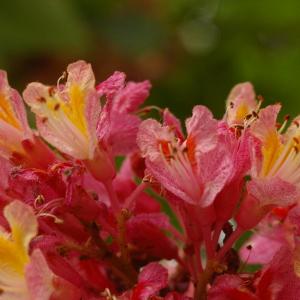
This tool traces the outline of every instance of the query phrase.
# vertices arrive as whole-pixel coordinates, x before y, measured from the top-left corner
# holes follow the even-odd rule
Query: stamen
[[[42,97],[38,97],[40,98],[37,98],[37,101],[42,103],[46,103],[46,98]]]
[[[56,87],[52,86],[50,88],[49,86],[48,92],[50,97],[54,97],[53,96],[55,92],[55,88]]]
[[[58,77],[57,84],[57,90],[59,91],[60,89],[61,81],[66,80],[68,76],[68,74],[65,70],[59,78]]]
[[[34,201],[34,208],[37,209],[37,207],[43,204],[44,204],[45,200],[44,196],[40,194],[40,195],[37,196]]]
[[[152,106],[147,106],[137,111],[137,114],[142,115],[144,115],[152,111],[153,110],[157,111],[161,114],[163,111],[164,110],[159,107],[154,105],[150,105]]]
[[[40,213],[36,215],[38,216],[36,217],[48,217],[53,218],[55,223],[58,224],[62,224],[64,221],[61,219],[50,213]]]
[[[281,134],[285,128],[289,119],[291,118],[289,117],[291,116],[287,115],[284,117],[284,121],[280,128],[279,127],[278,133]]]
[[[58,103],[57,102],[54,106],[54,110],[56,111],[60,108],[60,104]]]

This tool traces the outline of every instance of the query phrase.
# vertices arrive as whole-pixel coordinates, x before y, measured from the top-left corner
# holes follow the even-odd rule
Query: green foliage
[[[299,0],[287,0],[283,3],[269,0],[264,1],[252,0],[237,1],[233,0],[150,0],[146,1],[130,0],[116,1],[94,0],[15,0],[1,2],[0,19],[0,67],[8,69],[14,80],[22,88],[30,76],[37,79],[36,71],[31,62],[47,64],[49,70],[49,80],[53,78],[52,71],[63,70],[66,64],[80,57],[96,63],[102,78],[117,68],[129,73],[131,79],[151,78],[154,86],[150,103],[168,106],[183,118],[189,115],[193,105],[201,103],[209,106],[220,118],[224,111],[224,101],[230,89],[235,83],[248,80],[253,82],[259,94],[265,96],[267,102],[280,101],[284,103],[284,113],[290,112],[295,115],[299,107],[298,102],[300,67],[300,20],[298,15],[300,4]]]

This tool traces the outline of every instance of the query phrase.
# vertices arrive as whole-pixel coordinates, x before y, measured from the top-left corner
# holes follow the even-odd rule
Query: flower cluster
[[[9,85],[6,73],[0,70],[0,300],[110,300],[189,300],[273,300],[296,299],[300,297],[300,157],[300,117],[290,121],[286,117],[281,125],[277,121],[280,103],[262,108],[262,97],[256,96],[251,83],[240,83],[233,88],[226,101],[226,112],[222,120],[217,120],[205,106],[196,105],[183,130],[180,122],[169,110],[151,106],[142,106],[149,94],[150,82],[126,82],[125,73],[117,72],[97,85],[91,66],[82,60],[69,65],[55,85],[48,86],[37,82],[30,83],[23,92],[23,97]],[[35,116],[34,130],[28,124],[24,100]],[[158,119],[146,117],[150,113]]]

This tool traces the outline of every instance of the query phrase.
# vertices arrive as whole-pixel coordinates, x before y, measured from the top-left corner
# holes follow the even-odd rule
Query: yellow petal
[[[83,90],[81,89],[79,85],[75,84],[74,84],[70,87],[69,94],[69,102],[67,102],[61,101],[62,104],[62,108],[64,112],[70,121],[80,130],[83,135],[88,136],[87,124],[85,114],[85,94]]]
[[[4,215],[10,225],[11,231],[12,242],[13,242],[22,254],[27,255],[28,250],[28,246],[31,240],[37,233],[38,225],[36,217],[32,208],[20,201],[14,201],[7,205],[4,209]]]
[[[263,163],[261,172],[261,176],[267,176],[272,167],[281,154],[282,150],[283,147],[278,135],[277,131],[274,130],[269,133],[265,138],[262,149],[263,159]]]
[[[0,93],[0,119],[16,128],[17,129],[21,129],[21,126],[15,115],[15,114],[9,99],[2,93]]]

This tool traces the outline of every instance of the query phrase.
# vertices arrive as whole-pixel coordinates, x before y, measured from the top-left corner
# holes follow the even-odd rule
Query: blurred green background
[[[300,0],[275,1],[265,0],[135,0],[13,0],[1,2],[0,19],[0,67],[8,71],[11,84],[22,91],[29,81],[37,80],[47,83],[55,83],[58,77],[69,63],[80,58],[90,61],[93,65],[98,81],[103,80],[115,70],[121,70],[127,73],[130,80],[150,79],[154,83],[149,103],[170,107],[174,111],[182,118],[189,115],[194,104],[200,103],[208,105],[220,118],[224,111],[224,102],[231,87],[236,83],[249,80],[255,85],[257,93],[263,95],[267,102],[280,101],[284,104],[284,112],[295,116],[300,107],[298,96],[300,89],[299,81],[300,75]]]

